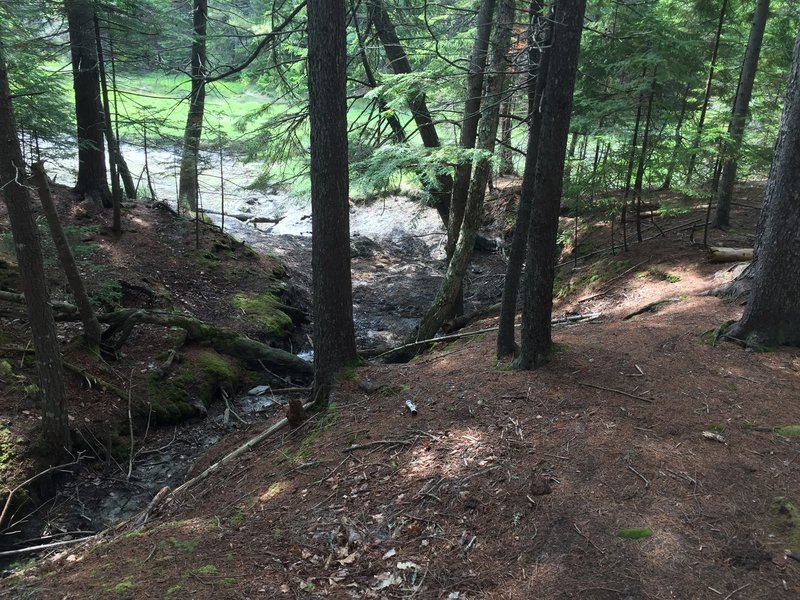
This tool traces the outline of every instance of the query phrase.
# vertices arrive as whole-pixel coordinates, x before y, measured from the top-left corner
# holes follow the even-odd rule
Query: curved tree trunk
[[[769,10],[769,0],[757,0],[747,47],[741,73],[740,81],[728,132],[730,139],[729,144],[725,151],[725,156],[718,190],[717,207],[714,219],[714,227],[725,227],[729,225],[730,217],[730,208],[734,184],[736,179],[738,155],[742,141],[765,28]]]
[[[198,189],[197,174],[200,144],[203,126],[206,77],[206,33],[208,14],[208,7],[207,0],[194,0],[193,9],[193,29],[194,33],[191,51],[191,74],[192,82],[189,109],[184,133],[179,182],[178,205],[187,205],[192,212],[198,210]]]
[[[800,146],[800,33],[795,42],[794,56],[775,154],[759,222],[754,255],[752,289],[742,319],[732,327],[728,335],[754,345],[771,346],[784,344],[800,346],[800,271],[797,267],[797,258],[800,254],[800,156],[797,150]]]
[[[403,48],[383,0],[368,0],[369,15],[384,49],[393,71],[397,74],[411,74],[412,70],[407,54]],[[418,90],[412,90],[407,97],[407,103],[414,119],[421,139],[425,148],[436,148],[440,146],[440,142],[424,93]],[[434,206],[446,227],[449,219],[449,210],[453,181],[449,175],[438,175],[436,182],[431,182],[428,190],[433,200]]]
[[[493,39],[492,63],[487,78],[485,96],[482,104],[478,148],[486,151],[483,157],[476,160],[464,216],[457,243],[443,280],[431,307],[422,318],[415,334],[416,339],[431,339],[451,313],[458,297],[466,270],[470,260],[481,221],[483,204],[491,166],[491,157],[494,150],[499,118],[499,109],[504,91],[508,65],[507,55],[510,43],[514,14],[514,0],[500,0],[497,18],[497,24]]]
[[[105,207],[111,207],[111,197],[106,177],[104,134],[105,127],[100,99],[100,91],[97,52],[94,31],[94,10],[89,0],[64,0],[68,20],[75,101],[79,164],[75,191]]]
[[[37,365],[39,390],[42,404],[42,433],[43,443],[51,460],[59,461],[70,449],[70,436],[67,413],[67,401],[58,339],[44,271],[42,253],[36,225],[31,209],[30,195],[19,171],[24,162],[18,141],[4,58],[0,49],[0,186],[8,211],[30,324]]]
[[[345,366],[354,364],[357,359],[353,320],[350,260],[349,197],[346,86],[347,55],[346,50],[346,0],[310,0],[308,4],[308,70],[311,158],[314,377],[313,401],[326,404],[338,372]]]
[[[529,369],[541,366],[548,360],[552,345],[551,322],[559,209],[562,191],[566,144],[568,136],[586,0],[562,0],[557,2],[553,28],[552,60],[543,101],[542,136],[540,142],[535,181],[536,197],[532,210],[527,257],[526,277],[523,293],[522,331],[520,355],[513,365],[517,368]]]
[[[548,34],[550,29],[547,20],[540,17],[543,4],[540,0],[532,0],[531,5],[531,32],[529,36],[529,70],[528,93],[529,102],[528,111],[529,129],[525,167],[513,235],[504,282],[497,343],[497,352],[498,358],[511,354],[516,351],[514,325],[520,278],[527,248],[531,209],[535,192],[534,183],[542,121],[541,100],[545,89],[551,53],[545,50],[549,45]]]

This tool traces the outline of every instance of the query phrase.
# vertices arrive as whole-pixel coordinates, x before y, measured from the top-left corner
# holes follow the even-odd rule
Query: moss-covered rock
[[[231,391],[235,388],[239,374],[239,367],[235,361],[210,349],[189,352],[169,377],[163,378],[154,373],[147,378],[144,399],[139,408],[140,415],[156,423],[173,424],[204,413],[206,408],[216,397],[220,389]]]
[[[231,304],[245,313],[245,317],[256,321],[267,334],[272,337],[284,337],[291,330],[293,323],[291,317],[284,311],[285,307],[272,292],[267,292],[254,294],[241,292],[234,295]]]

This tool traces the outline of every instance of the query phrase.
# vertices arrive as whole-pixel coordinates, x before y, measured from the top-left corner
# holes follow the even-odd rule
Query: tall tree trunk
[[[105,207],[111,207],[111,197],[106,177],[104,141],[104,121],[101,107],[98,64],[93,22],[94,10],[89,0],[64,0],[68,21],[71,54],[77,128],[78,152],[78,174],[75,191]]]
[[[623,238],[623,246],[625,251],[628,251],[627,236],[627,212],[628,200],[630,196],[634,165],[636,154],[638,147],[638,137],[641,124],[641,119],[643,108],[643,100],[644,96],[640,92],[631,144],[627,168],[622,201],[621,222]],[[642,74],[642,78],[646,75],[647,67],[645,67]]]
[[[652,114],[653,103],[656,84],[656,69],[654,69],[653,77],[646,111],[645,124],[642,139],[642,148],[639,157],[636,176],[634,184],[634,194],[636,201],[636,223],[637,241],[642,243],[641,220],[640,216],[641,210],[641,199],[643,184],[643,178],[646,162],[647,155],[649,151],[648,146]]]
[[[742,141],[764,33],[769,10],[769,0],[757,0],[747,47],[741,73],[740,82],[728,131],[730,141],[725,150],[725,156],[719,186],[717,200],[717,207],[714,220],[714,227],[725,227],[729,225],[730,215],[730,208],[734,184],[736,179],[738,155]]]
[[[707,111],[710,100],[714,75],[725,15],[727,8],[728,0],[723,0],[720,11],[711,58],[710,64],[697,130],[687,171],[686,181],[687,185],[691,182],[695,165],[697,151],[700,141]]]
[[[124,185],[126,196],[130,198],[136,198],[135,186],[126,162],[122,156],[117,138],[114,131],[111,114],[111,106],[109,102],[108,84],[106,76],[105,64],[99,19],[95,9],[94,16],[94,23],[102,97],[102,105],[105,121],[105,137],[108,144],[109,163],[112,181],[112,200],[114,204],[114,213],[115,233],[121,233],[121,226],[119,222],[119,212],[121,201],[121,191],[119,185],[120,178]]]
[[[528,124],[529,128],[525,166],[515,224],[504,282],[497,340],[497,354],[499,359],[516,351],[514,324],[519,283],[527,248],[531,209],[535,192],[534,183],[542,122],[541,101],[546,85],[551,54],[547,49],[550,45],[548,38],[550,30],[547,19],[542,18],[541,12],[544,4],[541,0],[532,0],[530,13],[528,95]]]
[[[482,0],[478,11],[475,36],[467,80],[466,95],[461,131],[461,147],[467,149],[473,149],[476,143],[480,118],[483,89],[488,51],[491,34],[493,17],[497,0]],[[453,256],[464,217],[472,174],[473,160],[466,160],[456,166],[447,225],[446,258],[449,263]],[[463,284],[458,290],[452,313],[445,317],[450,318],[463,314]]]
[[[113,139],[107,136],[106,140],[109,144],[113,143],[117,154],[119,173],[121,177],[127,198],[134,199],[137,197],[136,190],[132,175],[120,148],[119,137],[119,113],[117,107],[117,93],[116,78],[115,59],[113,41],[113,37],[110,31],[108,33],[110,57],[112,88],[114,96],[114,115],[115,131]],[[101,55],[99,61],[102,67],[104,61]],[[111,107],[106,107],[109,112]]]
[[[484,98],[481,104],[481,116],[477,148],[487,151],[485,156],[476,160],[464,216],[457,243],[443,280],[431,307],[422,318],[416,332],[416,339],[430,339],[450,314],[457,299],[474,246],[481,220],[483,204],[491,167],[491,157],[495,146],[499,117],[499,109],[504,91],[508,65],[507,54],[509,49],[514,16],[514,0],[500,0],[493,42],[492,60],[486,82]]]
[[[800,346],[800,270],[797,266],[797,258],[800,253],[800,154],[797,150],[800,146],[800,32],[795,40],[794,57],[789,76],[787,93],[773,162],[757,231],[753,267],[753,285],[742,319],[729,331],[729,336],[754,344],[766,346],[789,345]]]
[[[527,266],[523,294],[522,330],[520,354],[514,364],[515,368],[528,369],[536,368],[548,361],[552,346],[551,324],[559,209],[562,191],[566,145],[568,136],[586,0],[561,0],[556,3],[556,12],[553,24],[554,37],[552,47],[553,61],[550,66],[547,85],[543,100],[542,134],[536,170],[536,197],[532,209],[527,256]]]
[[[512,140],[512,122],[513,102],[510,98],[505,101],[501,107],[501,139],[500,159],[498,171],[499,175],[514,175]]]
[[[193,0],[193,38],[191,50],[191,90],[188,114],[184,132],[179,184],[178,205],[187,205],[192,212],[198,209],[197,173],[200,144],[203,126],[206,77],[206,34],[208,14],[207,0]]]
[[[58,461],[66,454],[70,447],[70,436],[67,413],[67,402],[58,340],[44,272],[42,253],[36,225],[32,214],[30,195],[19,171],[24,163],[18,141],[15,121],[13,113],[4,56],[0,46],[0,188],[7,207],[28,314],[36,358],[39,388],[42,405],[42,433],[43,443],[51,460]]]
[[[89,347],[95,350],[99,349],[102,331],[100,325],[90,301],[74,258],[73,252],[65,235],[53,201],[42,161],[32,164],[32,179],[37,188],[39,197],[61,265],[75,299],[75,303],[78,308],[84,330],[84,337]]]
[[[118,236],[122,231],[121,222],[121,209],[122,195],[118,170],[118,148],[114,139],[107,84],[102,48],[102,42],[100,34],[99,20],[96,11],[93,12],[93,19],[101,87],[103,112],[105,127],[105,135],[108,141],[108,153],[111,182],[113,213],[113,221],[112,230]]]
[[[478,125],[481,115],[481,105],[485,72],[496,0],[482,0],[478,12],[475,36],[467,80],[466,95],[461,131],[461,147],[473,150],[477,139]],[[473,160],[458,163],[455,172],[449,218],[446,251],[448,262],[453,255],[464,216],[472,173]]]
[[[397,74],[411,74],[412,70],[407,54],[403,48],[383,0],[368,0],[369,15],[384,49],[393,71]],[[440,141],[423,91],[413,90],[407,95],[407,101],[424,146],[428,148],[436,148],[440,146]],[[442,219],[446,227],[449,219],[449,210],[453,181],[449,175],[439,175],[435,182],[427,182],[434,207]]]
[[[307,9],[308,19],[308,72],[311,137],[312,254],[313,300],[314,368],[315,376],[312,396],[316,402],[326,403],[337,373],[344,366],[355,363],[357,357],[354,335],[349,243],[349,197],[346,86],[346,0],[309,0]]]
[[[677,163],[682,141],[682,128],[688,104],[688,98],[690,90],[688,83],[682,99],[681,109],[676,126],[674,138],[674,145],[672,154],[666,175],[663,183],[661,187],[662,190],[670,190],[672,184],[672,180]]]

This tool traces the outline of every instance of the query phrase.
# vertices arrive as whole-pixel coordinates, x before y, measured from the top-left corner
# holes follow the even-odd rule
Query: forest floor
[[[512,371],[495,359],[495,336],[491,331],[444,344],[404,365],[370,365],[357,369],[338,385],[330,408],[293,430],[281,430],[184,492],[172,495],[152,510],[144,527],[128,521],[78,545],[55,548],[0,582],[1,598],[481,598],[690,599],[797,598],[800,590],[800,436],[800,362],[796,348],[754,353],[728,342],[715,343],[715,328],[741,315],[741,305],[701,294],[733,277],[729,265],[711,265],[691,229],[675,227],[705,215],[698,205],[682,216],[656,219],[664,234],[613,255],[602,254],[561,267],[555,315],[602,313],[597,320],[555,328],[557,349],[549,366],[533,372]],[[115,264],[112,278],[159,290],[166,279],[145,275],[145,268],[169,274],[172,305],[257,336],[224,302],[236,286],[256,286],[258,277],[275,274],[276,264],[208,235],[204,244],[225,243],[236,255],[227,266],[247,262],[250,276],[219,266],[197,271],[190,229],[179,229],[168,212],[138,204],[129,215],[137,231],[124,248],[100,239]],[[0,377],[0,424],[12,440],[32,433],[37,413],[25,396],[19,353],[13,357],[14,375]],[[122,388],[134,388],[157,349],[175,344],[164,330],[143,327],[128,344],[129,355],[103,372]],[[751,246],[763,185],[739,187],[731,231],[710,233],[712,244]],[[125,403],[95,389],[83,390],[75,377],[70,412],[76,427],[124,413]],[[230,431],[190,467],[193,476],[271,425],[269,421]],[[589,221],[581,231],[581,254],[608,246],[608,223]],[[512,193],[490,204],[490,216],[501,223]],[[4,312],[4,336],[22,337],[20,325]],[[497,319],[488,317],[470,328],[492,328]],[[108,465],[106,479],[120,478],[120,470]],[[416,416],[405,407],[406,399],[416,403]],[[649,224],[644,237],[659,233]]]

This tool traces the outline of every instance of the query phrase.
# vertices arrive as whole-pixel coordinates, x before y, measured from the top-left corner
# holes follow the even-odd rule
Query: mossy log
[[[99,322],[108,325],[102,336],[102,344],[106,349],[120,350],[135,326],[142,324],[181,328],[186,332],[186,341],[206,342],[217,351],[251,363],[262,363],[267,368],[282,373],[290,373],[310,379],[313,375],[313,366],[295,355],[280,349],[271,347],[226,328],[210,325],[186,314],[160,310],[127,309],[98,315]],[[77,308],[71,304],[51,301],[57,320],[75,320],[79,318]],[[0,300],[21,304],[25,302],[22,294],[0,291]]]
[[[188,341],[199,341],[208,342],[216,351],[250,362],[263,362],[272,369],[282,372],[310,376],[314,373],[311,364],[290,353],[280,349],[271,347],[241,335],[230,329],[213,326],[187,315],[169,311],[130,309],[100,315],[100,321],[109,325],[103,335],[104,341],[111,340],[118,332],[122,338],[113,345],[118,349],[136,325],[143,324],[159,325],[165,327],[177,327],[186,331]]]

